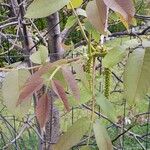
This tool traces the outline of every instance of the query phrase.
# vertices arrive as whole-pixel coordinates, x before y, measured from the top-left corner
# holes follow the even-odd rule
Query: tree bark
[[[60,59],[64,52],[64,51],[61,45],[61,37],[59,21],[59,16],[58,12],[57,12],[47,17],[48,29],[48,31],[50,31],[48,35],[48,47],[50,54],[50,61],[53,62],[59,59]],[[50,150],[52,149],[52,145],[57,143],[58,139],[59,139],[60,131],[60,125],[59,120],[60,120],[59,116],[59,112],[57,108],[53,105],[55,98],[53,91],[50,91],[49,94],[51,102],[50,105],[49,119],[46,125],[45,132],[45,136],[46,143],[47,144],[43,145],[43,150]]]
[[[49,32],[48,37],[48,48],[50,52],[50,61],[52,62],[57,60],[60,59],[64,52],[63,47],[62,49],[61,40],[62,42],[61,37],[60,27],[59,20],[59,16],[58,12],[51,15],[52,16],[47,17],[48,26],[48,30],[51,30],[51,32]]]

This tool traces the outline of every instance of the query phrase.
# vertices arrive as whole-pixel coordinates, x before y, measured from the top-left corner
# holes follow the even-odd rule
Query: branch
[[[108,36],[111,37],[124,36],[126,35],[131,36],[133,36],[144,35],[148,33],[150,29],[150,26],[148,26],[148,27],[143,30],[144,31],[138,32],[130,32],[126,31],[122,32],[117,32],[113,33],[110,35]]]
[[[6,149],[11,145],[17,141],[15,140],[18,140],[22,135],[25,130],[26,129],[30,127],[31,127],[30,121],[31,123],[32,119],[34,119],[35,116],[31,116],[33,117],[30,117],[26,123],[21,127],[20,131],[16,137],[16,138],[12,140],[3,147],[3,149]],[[35,130],[36,131],[38,136],[43,140],[43,139],[39,133]]]
[[[95,114],[105,119],[117,127],[122,129],[122,125],[121,127],[119,124],[112,122],[109,118],[102,114],[96,111],[94,111]],[[142,139],[140,135],[137,134],[130,131],[129,130],[131,129],[128,129],[124,128],[124,132],[126,132],[123,134],[127,133],[133,137],[138,137],[136,138]],[[87,110],[92,111],[92,109],[86,105],[83,104],[82,106],[87,109]]]
[[[145,20],[150,20],[150,16],[148,16],[136,14],[135,17],[135,18]]]

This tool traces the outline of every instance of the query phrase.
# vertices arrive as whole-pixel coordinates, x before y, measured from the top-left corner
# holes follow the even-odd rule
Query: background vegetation
[[[66,4],[58,10],[54,11],[49,9],[48,15],[45,15],[46,11],[46,6],[43,8],[38,8],[42,2],[38,5],[29,0],[0,0],[0,79],[1,85],[0,108],[0,149],[20,150],[41,149],[41,145],[46,145],[48,141],[44,135],[45,130],[43,130],[47,121],[47,115],[50,108],[46,109],[49,102],[43,98],[39,106],[35,105],[35,95],[44,95],[46,89],[53,89],[55,93],[51,94],[54,98],[53,104],[59,111],[60,121],[60,129],[61,140],[57,143],[49,143],[56,145],[55,150],[68,150],[66,149],[81,150],[109,150],[113,149],[134,150],[146,150],[150,149],[150,99],[149,95],[150,79],[150,0],[133,0],[133,5],[135,8],[135,13],[131,21],[124,20],[117,11],[110,9],[108,20],[108,30],[105,34],[102,26],[97,30],[98,25],[93,18],[88,15],[93,10],[88,11],[89,0],[71,0],[66,7]],[[49,45],[49,39],[53,29],[59,24],[60,26],[60,34],[61,40],[60,45],[64,52],[59,58],[56,64],[52,63],[52,67],[44,73],[42,75],[44,82],[38,92],[36,89],[40,83],[39,78],[33,73],[40,68],[44,68],[51,59],[57,55]],[[50,28],[47,16],[57,11],[59,11],[59,21]],[[24,98],[21,99],[21,91],[29,76],[33,75],[33,80],[29,80],[29,87],[23,91],[29,89],[28,94],[25,92]],[[57,79],[62,84],[56,84]],[[69,63],[64,62],[63,60],[69,60]],[[69,97],[65,100],[65,94]],[[39,96],[36,102],[41,100]],[[68,70],[65,70],[66,63]],[[140,82],[135,80],[140,78]],[[77,97],[80,92],[80,98]]]

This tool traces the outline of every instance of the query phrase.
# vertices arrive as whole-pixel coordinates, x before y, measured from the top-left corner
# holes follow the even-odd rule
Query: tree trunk
[[[48,35],[48,48],[50,52],[50,61],[52,62],[57,60],[60,59],[64,52],[64,51],[61,44],[61,36],[60,27],[59,20],[59,16],[58,12],[51,15],[52,16],[47,17],[48,26],[48,30],[50,31]]]
[[[58,12],[53,14],[48,17],[47,16],[48,27],[48,31],[50,31],[48,35],[48,47],[50,54],[50,61],[53,62],[59,59],[60,59],[64,52],[64,51],[61,45],[60,27],[59,22],[59,16]],[[43,145],[43,150],[51,150],[52,148],[52,144],[58,143],[57,142],[59,138],[60,132],[59,113],[59,111],[57,109],[53,104],[55,97],[53,92],[51,90],[49,93],[51,101],[50,107],[51,107],[49,116],[50,116],[48,121],[46,125],[45,134],[46,143],[47,144]]]

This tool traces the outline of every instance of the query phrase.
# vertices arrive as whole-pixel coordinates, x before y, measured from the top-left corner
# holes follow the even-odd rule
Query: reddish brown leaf
[[[117,12],[122,15],[125,20],[130,24],[131,23],[133,18],[135,14],[135,10],[132,0],[103,0],[107,7],[108,7],[114,11]]]
[[[48,70],[53,66],[51,65],[53,64],[49,63],[43,66],[31,76],[31,77],[27,80],[31,82],[36,79],[36,78],[41,76],[47,72],[48,72]]]
[[[48,72],[52,67],[54,67],[67,63],[67,60],[63,59],[61,60],[59,60],[53,63],[47,63],[47,64],[43,66],[31,76],[28,80],[28,81],[32,82],[33,81],[37,78]]]
[[[64,77],[72,92],[75,98],[78,100],[80,99],[80,93],[77,83],[77,81],[76,81],[74,76],[70,70],[66,67],[62,67],[62,72]]]
[[[107,26],[108,14],[108,10],[104,2],[102,1],[104,0],[93,0],[95,1],[90,1],[87,5],[86,9],[87,17],[90,22],[101,34],[105,34],[107,30]]]
[[[33,95],[33,93],[39,90],[40,90],[43,85],[43,79],[37,76],[38,77],[36,77],[31,81],[27,81],[22,89],[20,94],[19,97],[17,104],[18,105],[22,102],[26,100],[31,96]]]
[[[42,95],[38,102],[36,107],[36,111],[35,111],[37,119],[41,128],[45,127],[46,122],[48,121],[49,113],[50,102],[47,94],[43,94],[45,95]]]
[[[19,98],[17,104],[18,105],[22,102],[26,100],[31,96],[33,95],[33,93],[40,89],[43,85],[43,79],[40,77],[49,70],[52,66],[53,65],[49,63],[47,64],[44,66],[43,66],[37,71],[32,75],[29,77],[21,91],[20,96],[19,94]]]
[[[37,71],[32,75],[30,77],[27,81],[22,89],[20,94],[19,97],[18,101],[16,105],[18,105],[22,102],[26,100],[31,96],[33,95],[33,93],[40,89],[43,85],[43,78],[42,80],[41,76],[46,73],[53,67],[55,67],[59,65],[67,63],[67,60],[63,59],[58,61],[57,61],[53,63],[47,63],[47,64],[43,66]]]
[[[57,95],[59,98],[60,99],[62,100],[67,111],[70,111],[70,108],[68,103],[68,99],[64,89],[60,82],[57,80],[53,80],[52,83],[52,87],[54,91]]]

